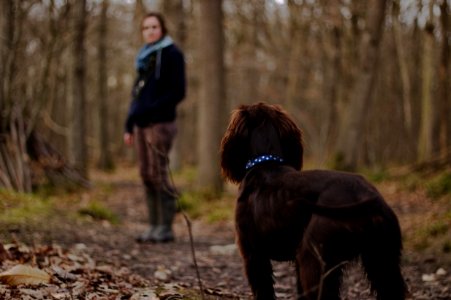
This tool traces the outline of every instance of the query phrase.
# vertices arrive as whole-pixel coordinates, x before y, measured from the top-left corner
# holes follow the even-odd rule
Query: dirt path
[[[143,279],[130,283],[134,291],[122,296],[112,292],[111,297],[88,299],[159,299],[145,297],[142,292],[138,298],[136,291],[154,291],[162,299],[183,299],[180,290],[198,290],[198,285],[190,245],[187,226],[182,215],[178,214],[174,225],[177,238],[174,243],[164,244],[139,244],[134,241],[134,236],[145,229],[145,208],[140,184],[136,181],[125,181],[121,179],[107,178],[113,185],[113,193],[102,201],[120,216],[120,225],[112,225],[104,221],[93,221],[88,224],[58,223],[53,225],[52,230],[40,231],[38,227],[33,229],[33,241],[40,244],[48,242],[57,243],[64,249],[77,249],[85,253],[99,266],[108,267],[112,273],[125,269],[130,274],[138,276]],[[241,260],[234,245],[233,223],[209,224],[194,220],[192,224],[198,268],[208,299],[250,299],[250,291],[242,271]],[[451,299],[451,269],[449,265],[443,265],[441,258],[417,255],[407,252],[404,257],[403,270],[412,294],[412,299]],[[348,270],[342,293],[344,299],[375,299],[369,295],[369,288],[356,265]],[[288,263],[274,263],[278,299],[295,299],[293,266]],[[398,198],[407,196],[390,190],[391,186],[385,186],[382,191],[400,215],[401,220],[426,208],[416,207],[414,202]],[[447,273],[440,275],[435,273],[441,268]],[[2,289],[0,284],[0,300],[2,300]],[[42,299],[67,299],[54,297]],[[7,291],[3,295],[11,295],[11,291]],[[199,296],[187,296],[184,298],[196,298]],[[21,239],[20,232],[15,235]],[[106,291],[101,295],[109,295]]]

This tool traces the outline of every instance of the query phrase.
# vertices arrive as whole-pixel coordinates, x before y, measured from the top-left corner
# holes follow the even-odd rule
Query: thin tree
[[[109,125],[108,92],[107,77],[107,31],[107,13],[109,4],[109,0],[103,0],[101,4],[101,12],[98,29],[98,72],[99,112],[99,129],[100,155],[98,165],[101,170],[112,170],[114,166],[113,160],[109,146],[110,142]]]
[[[327,125],[326,130],[327,146],[326,150],[329,151],[336,142],[337,128],[338,112],[339,90],[341,82],[342,72],[342,34],[343,36],[342,27],[342,19],[336,8],[333,6],[330,12],[332,17],[333,26],[330,35],[332,44],[330,48],[331,56],[330,60],[331,64],[329,73],[328,75],[329,81],[326,86],[327,93],[325,98],[328,99],[327,106],[327,118],[326,123]]]
[[[2,40],[0,44],[0,157],[0,187],[16,190],[22,192],[31,192],[31,175],[28,156],[26,146],[26,125],[23,116],[26,106],[23,100],[24,99],[23,90],[19,90],[18,59],[19,55],[23,55],[23,47],[21,47],[22,38],[22,31],[26,17],[31,5],[23,7],[19,3],[12,1],[2,1],[0,6],[1,10],[0,33]]]
[[[396,53],[398,61],[401,81],[402,94],[403,106],[404,126],[410,138],[412,134],[412,109],[411,84],[407,60],[408,59],[405,52],[405,47],[402,40],[402,36],[401,25],[399,21],[400,7],[400,0],[394,0],[392,6],[392,13],[393,29],[395,45]]]
[[[439,117],[440,121],[440,151],[442,155],[447,154],[451,155],[451,118],[449,117],[451,113],[451,101],[449,93],[450,82],[448,74],[449,74],[449,63],[450,53],[449,36],[451,32],[449,20],[449,8],[447,0],[443,0],[440,6],[441,13],[440,17],[442,41],[439,70],[439,89],[440,93],[438,98],[440,99],[440,113]]]
[[[201,92],[199,104],[199,111],[198,134],[199,138],[198,161],[198,183],[200,188],[217,192],[222,192],[222,183],[219,166],[219,146],[223,128],[222,118],[224,114],[225,90],[223,52],[224,46],[222,1],[199,0],[200,10],[200,18],[199,23],[200,27],[199,44],[202,50],[201,61]]]
[[[187,38],[187,24],[186,15],[183,3],[183,0],[167,0],[162,2],[162,10],[168,23],[169,31],[177,46],[184,50]],[[182,166],[184,162],[183,159],[186,156],[187,152],[192,150],[186,146],[189,142],[186,137],[188,136],[188,129],[193,120],[189,118],[188,107],[184,105],[184,101],[177,109],[178,116],[176,120],[178,130],[178,134],[174,141],[174,143],[170,155],[171,170],[179,170]]]
[[[73,109],[71,129],[72,133],[72,138],[71,149],[73,164],[86,178],[88,174],[88,156],[86,128],[86,119],[87,119],[85,82],[86,74],[85,36],[86,24],[86,0],[79,0],[74,2],[74,13],[73,17],[74,25],[74,36],[72,50],[72,64],[73,78],[72,91]]]
[[[8,46],[6,42],[12,40],[8,36],[11,31],[8,27],[10,22],[8,22],[8,16],[10,16],[9,12],[11,4],[9,1],[2,1],[0,4],[0,31],[2,38],[0,45],[0,99],[0,114],[1,118],[0,125],[0,134],[3,134],[6,128],[5,119],[4,121],[5,113],[6,102],[5,87],[5,78],[6,70],[5,66]]]
[[[141,47],[142,45],[141,27],[141,23],[146,13],[147,8],[146,7],[143,1],[144,0],[136,0],[134,8],[134,28],[136,29],[134,34],[133,41],[135,48]]]
[[[433,64],[435,38],[434,37],[434,25],[432,21],[433,15],[433,1],[431,1],[429,5],[429,18],[425,26],[421,68],[422,75],[421,96],[421,119],[418,146],[418,162],[424,162],[432,159],[435,151],[437,150],[434,146],[434,109],[435,109],[432,96]]]
[[[379,46],[382,38],[384,19],[385,21],[385,12],[387,0],[370,0],[369,5],[367,23],[367,27],[362,37],[360,68],[358,74],[352,93],[347,116],[345,116],[344,125],[339,133],[338,146],[336,157],[337,161],[337,167],[348,170],[353,170],[357,168],[358,162],[359,152],[363,138],[365,121],[368,115],[371,103],[373,90],[375,85],[376,73],[378,68]]]

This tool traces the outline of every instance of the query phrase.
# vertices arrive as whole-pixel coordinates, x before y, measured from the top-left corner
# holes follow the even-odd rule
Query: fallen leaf
[[[154,277],[159,280],[164,282],[168,282],[171,276],[171,271],[163,266],[159,266],[157,270],[154,273]]]
[[[1,242],[0,244],[0,262],[4,260],[10,259],[10,258],[9,251],[8,253]]]
[[[145,289],[147,290],[143,290],[136,293],[131,296],[130,300],[157,300],[159,299],[153,290]]]
[[[51,282],[50,281],[51,276],[42,270],[25,265],[17,265],[10,269],[10,270],[0,273],[0,282],[6,283],[6,284],[14,286],[22,284],[42,284]]]
[[[220,255],[224,255],[228,256],[235,255],[237,252],[237,248],[236,244],[230,244],[226,245],[214,245],[210,247],[210,251],[214,254]]]
[[[436,275],[439,276],[443,276],[447,274],[446,270],[442,268],[440,268],[436,271]]]
[[[423,274],[422,277],[422,281],[425,282],[431,282],[436,281],[436,278],[435,274]]]

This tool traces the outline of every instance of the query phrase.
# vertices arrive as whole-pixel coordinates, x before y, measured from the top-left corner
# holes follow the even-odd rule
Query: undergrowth
[[[113,224],[117,224],[119,220],[118,216],[111,211],[103,202],[113,191],[112,185],[99,185],[95,189],[89,190],[85,190],[79,189],[75,191],[62,190],[57,188],[53,189],[48,186],[38,189],[35,193],[29,194],[15,192],[3,189],[0,189],[0,222],[4,224],[14,225],[15,224],[20,226],[38,223],[47,223],[46,221],[50,219],[67,218],[77,218],[89,216],[91,218],[97,220],[106,220]]]
[[[425,184],[427,195],[433,199],[437,199],[445,195],[451,195],[451,171],[449,171],[437,175],[432,178],[425,183]]]
[[[83,216],[88,216],[96,220],[105,220],[115,225],[119,224],[119,217],[101,202],[94,200],[95,201],[90,201],[90,203],[86,206],[78,210],[78,213],[82,215]]]
[[[2,189],[0,189],[0,221],[7,223],[15,223],[13,224],[27,223],[51,216],[54,212],[54,207],[51,199],[42,197],[38,195],[20,193]]]
[[[232,220],[233,218],[233,211],[234,199],[230,196],[223,196],[218,198],[198,191],[186,191],[180,197],[178,203],[179,209],[184,212],[190,217],[196,219],[201,218],[211,223]]]

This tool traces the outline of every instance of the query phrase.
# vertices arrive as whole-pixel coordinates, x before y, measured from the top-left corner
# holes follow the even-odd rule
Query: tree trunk
[[[187,152],[192,150],[190,148],[185,146],[190,142],[189,132],[188,128],[190,127],[191,123],[188,117],[189,115],[188,107],[183,104],[186,102],[182,102],[182,104],[177,108],[178,112],[176,122],[178,130],[178,134],[174,141],[174,144],[169,156],[170,158],[170,164],[171,170],[180,170],[184,162],[183,158],[189,155]],[[187,37],[187,33],[186,14],[183,5],[183,0],[167,0],[162,3],[162,10],[166,18],[168,29],[171,35],[174,39],[178,47],[179,47],[183,50],[185,46]]]
[[[438,83],[439,87],[440,111],[439,119],[440,121],[440,154],[442,155],[451,152],[451,100],[449,94],[450,81],[448,76],[449,72],[449,57],[450,53],[449,36],[451,31],[449,25],[449,11],[448,2],[444,0],[440,6],[441,12],[440,20],[441,25],[442,43],[440,60],[439,71],[439,81]]]
[[[17,56],[22,49],[19,47],[21,39],[21,27],[24,23],[23,19],[26,14],[17,3],[10,1],[2,1],[0,6],[1,10],[1,25],[0,32],[2,36],[2,43],[0,43],[0,53],[1,57],[0,78],[0,153],[0,187],[11,189],[21,192],[31,192],[31,176],[28,158],[25,145],[26,141],[26,126],[23,117],[25,106],[20,93],[13,89],[18,83],[17,68]],[[14,26],[19,23],[19,27]]]
[[[15,51],[12,51],[15,47],[14,43],[16,30],[15,29],[15,14],[16,10],[14,2],[10,1],[1,1],[1,19],[0,17],[1,27],[2,41],[0,44],[1,50],[0,73],[1,77],[0,84],[0,111],[1,115],[0,122],[0,133],[4,132],[8,126],[9,119],[8,116],[10,112],[11,101],[10,97],[11,93],[11,88],[14,71],[14,55]]]
[[[74,13],[73,17],[74,25],[74,35],[72,53],[73,83],[72,87],[73,107],[73,114],[71,127],[72,135],[71,153],[72,153],[73,164],[81,173],[85,177],[87,177],[88,171],[88,162],[86,126],[87,113],[86,108],[86,103],[85,80],[86,75],[85,54],[85,50],[84,46],[85,42],[86,16],[86,0],[77,0],[74,5]]]
[[[261,21],[264,15],[265,7],[265,1],[253,0],[246,2],[252,8],[249,10],[250,18],[251,19],[248,25],[243,28],[246,41],[244,42],[243,55],[244,60],[243,63],[242,75],[240,96],[241,100],[239,104],[249,104],[255,102],[256,99],[259,99],[259,87],[260,75],[258,71],[258,65],[257,52],[259,47],[258,42],[258,30],[260,27]]]
[[[9,41],[8,36],[10,32],[9,27],[10,25],[8,21],[8,17],[10,17],[10,12],[9,14],[11,4],[10,1],[2,1],[0,4],[0,32],[4,39],[0,45],[0,76],[1,80],[0,81],[0,116],[2,117],[0,123],[0,135],[4,132],[6,126],[4,120],[3,121],[5,110],[6,104],[4,84],[5,84],[5,75],[6,67],[5,69],[6,57],[8,48],[7,41]]]
[[[142,42],[141,27],[144,16],[146,12],[146,8],[143,2],[143,0],[136,0],[135,4],[134,19],[133,21],[135,26],[135,30],[134,43],[133,43],[138,49],[142,46]]]
[[[398,60],[400,75],[401,79],[402,93],[403,104],[404,126],[410,139],[412,135],[412,127],[411,88],[407,59],[402,39],[401,26],[399,20],[399,15],[400,5],[399,0],[393,1],[392,12],[393,27],[395,43],[396,52]]]
[[[360,69],[357,80],[354,86],[351,101],[349,105],[348,114],[345,118],[344,125],[339,135],[338,144],[338,151],[336,157],[337,167],[346,170],[355,170],[358,164],[359,152],[361,146],[363,131],[371,102],[378,67],[379,47],[381,41],[385,16],[386,0],[371,0],[369,3],[367,29],[363,35],[361,48],[362,52]]]
[[[306,36],[304,29],[304,25],[302,22],[300,17],[302,14],[304,4],[299,4],[292,0],[287,3],[289,9],[290,19],[290,30],[292,37],[292,47],[288,51],[288,64],[287,69],[288,75],[286,87],[286,109],[289,111],[294,111],[297,103],[302,99],[301,92],[302,81],[301,80],[302,64],[301,66],[303,46],[305,46]]]
[[[330,66],[331,72],[330,70],[329,81],[327,87],[328,94],[326,99],[328,99],[327,108],[328,113],[326,121],[327,143],[327,147],[326,149],[329,154],[336,141],[338,118],[338,109],[339,93],[340,81],[342,72],[341,57],[342,53],[341,49],[342,37],[342,33],[340,27],[335,24],[331,32],[333,43],[332,55],[331,60],[332,65]]]
[[[432,17],[431,15],[425,27],[422,58],[422,81],[421,118],[420,133],[418,145],[418,162],[424,162],[432,159],[434,151],[434,106],[432,94],[433,70],[434,42],[434,34],[433,36],[434,26],[432,23]],[[432,7],[433,3],[431,1],[430,8],[430,13],[432,13]]]
[[[224,114],[225,91],[224,74],[223,49],[224,47],[222,21],[223,20],[222,1],[200,0],[200,47],[204,49],[201,58],[201,91],[199,107],[199,142],[198,163],[199,167],[198,174],[198,184],[201,189],[210,190],[217,192],[222,192],[222,181],[220,176],[219,161],[219,146],[223,127],[222,117]]]
[[[35,132],[33,131],[28,138],[26,143],[27,151],[29,154],[33,164],[35,173],[39,174],[42,170],[50,184],[55,186],[68,188],[75,187],[82,187],[87,188],[91,187],[90,182],[77,170],[70,166],[61,154],[48,142]]]
[[[107,13],[109,4],[109,0],[103,0],[101,6],[102,6],[100,20],[98,30],[99,37],[98,38],[98,79],[99,95],[98,99],[99,103],[99,131],[100,153],[98,165],[99,168],[106,171],[114,169],[114,165],[109,145],[110,143],[109,124],[110,124],[108,99],[107,70]]]

